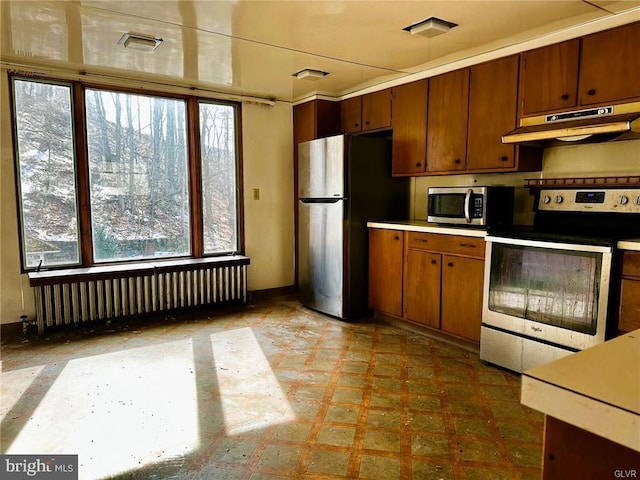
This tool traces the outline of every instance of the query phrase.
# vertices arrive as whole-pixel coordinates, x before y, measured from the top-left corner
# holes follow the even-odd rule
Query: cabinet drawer
[[[431,251],[461,255],[483,259],[485,254],[485,242],[483,238],[454,235],[437,234],[416,232],[409,232],[408,237],[408,248],[414,248]]]
[[[623,276],[627,276],[640,277],[640,252],[628,251],[623,252],[623,257],[622,272]]]

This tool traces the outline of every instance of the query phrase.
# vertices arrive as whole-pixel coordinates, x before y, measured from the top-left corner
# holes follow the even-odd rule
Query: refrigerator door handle
[[[320,203],[331,204],[337,203],[340,201],[345,200],[347,199],[343,197],[339,197],[337,198],[302,198],[299,200],[303,203],[310,204],[322,204]]]

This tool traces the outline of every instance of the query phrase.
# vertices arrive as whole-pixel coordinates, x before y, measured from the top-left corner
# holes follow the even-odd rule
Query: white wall
[[[0,80],[0,205],[0,323],[18,322],[21,314],[35,315],[35,308],[33,296],[29,287],[27,275],[20,275],[20,261],[15,181],[10,115],[10,109],[8,85],[6,74],[3,70]]]
[[[243,103],[244,200],[246,253],[251,259],[248,282],[250,290],[259,290],[294,285],[294,236],[293,149],[292,109],[290,105],[277,102],[274,107]],[[254,200],[254,189],[259,189],[259,200]]]
[[[267,289],[294,285],[294,247],[292,109],[290,104],[278,102],[272,107],[244,102],[242,108],[243,131],[244,219],[246,253],[251,259],[248,276],[249,290]],[[4,69],[0,77],[0,132],[1,136],[0,167],[0,324],[17,322],[23,313],[35,318],[35,304],[27,275],[21,275],[15,178],[7,75]],[[260,200],[253,200],[253,188],[260,188]]]

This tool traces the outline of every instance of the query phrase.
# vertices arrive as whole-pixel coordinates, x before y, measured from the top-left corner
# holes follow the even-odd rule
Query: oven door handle
[[[464,209],[464,215],[467,222],[467,223],[471,223],[471,215],[470,208],[471,198],[473,193],[473,189],[468,189],[465,196]]]
[[[486,242],[500,243],[509,245],[513,245],[551,249],[556,249],[580,252],[611,253],[614,249],[610,246],[587,244],[568,243],[548,241],[528,240],[524,239],[492,236],[490,235],[485,237]]]

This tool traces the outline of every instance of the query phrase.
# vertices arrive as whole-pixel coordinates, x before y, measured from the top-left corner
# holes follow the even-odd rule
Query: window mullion
[[[191,214],[191,243],[192,255],[196,257],[202,257],[204,252],[203,241],[202,198],[200,147],[199,104],[197,98],[190,98],[187,103],[187,112],[188,150],[189,158],[188,162],[189,168],[189,190]]]
[[[88,162],[88,150],[87,145],[84,88],[80,83],[73,83],[73,108],[75,131],[75,148],[76,164],[78,209],[81,249],[81,261],[83,266],[88,266],[93,264],[93,250],[90,201],[90,184]]]

